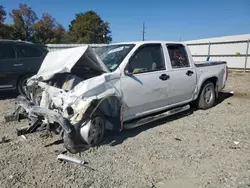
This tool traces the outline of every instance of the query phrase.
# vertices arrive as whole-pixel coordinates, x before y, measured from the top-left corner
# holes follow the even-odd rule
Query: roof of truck
[[[156,41],[158,40],[154,41],[153,40],[151,41],[135,41],[127,42],[113,43],[109,45],[127,44],[141,44],[139,45],[144,44],[157,43],[161,43],[176,44],[185,44],[181,42],[171,41]]]

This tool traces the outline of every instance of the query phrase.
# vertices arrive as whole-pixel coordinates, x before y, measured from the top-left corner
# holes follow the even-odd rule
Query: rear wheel
[[[216,95],[215,94],[215,88],[214,84],[210,81],[206,81],[203,85],[198,101],[198,108],[203,109],[207,109],[213,106],[215,102]]]

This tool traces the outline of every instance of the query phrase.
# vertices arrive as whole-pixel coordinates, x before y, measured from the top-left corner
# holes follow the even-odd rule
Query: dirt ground
[[[47,137],[41,132],[27,135],[27,139],[16,136],[15,128],[27,125],[27,121],[4,123],[4,116],[14,112],[14,94],[4,94],[0,99],[0,138],[6,137],[7,142],[0,144],[0,188],[21,187],[91,187],[93,188],[118,187],[138,188],[143,187],[166,187],[175,188],[179,187],[192,188],[246,188],[250,187],[250,74],[238,73],[231,73],[224,92],[220,96],[218,104],[209,110],[190,110],[186,113],[152,123],[138,128],[117,133],[109,133],[103,145],[85,151],[74,156],[88,162],[90,167],[95,168],[95,172],[83,166],[56,161],[57,154],[65,150],[58,136]],[[234,91],[234,95],[230,94],[229,91]]]

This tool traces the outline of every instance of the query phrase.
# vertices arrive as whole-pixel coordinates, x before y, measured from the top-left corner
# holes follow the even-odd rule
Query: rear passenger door
[[[17,53],[14,47],[11,42],[7,42],[5,43],[0,43],[0,89],[6,89],[15,87],[16,81],[19,76],[20,72],[20,70],[18,66],[19,63],[17,57]]]
[[[169,94],[168,96],[169,104],[172,105],[176,104],[176,105],[187,102],[191,101],[196,87],[196,69],[191,65],[185,46],[181,44],[166,44],[167,52],[168,52],[171,69],[169,72],[170,77],[169,81],[171,89]]]
[[[26,44],[20,43],[21,44],[16,44],[15,46],[18,51],[20,55],[19,59],[20,65],[21,66],[25,67],[26,71],[30,73],[36,73],[39,69],[43,60],[45,54],[44,53],[40,48],[35,45],[30,44]]]

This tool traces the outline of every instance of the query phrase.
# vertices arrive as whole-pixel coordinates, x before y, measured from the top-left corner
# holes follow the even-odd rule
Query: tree
[[[65,31],[64,27],[60,24],[57,24],[55,28],[53,28],[54,37],[52,41],[50,42],[53,43],[60,43],[62,42],[66,32]]]
[[[65,32],[65,31],[62,25],[57,23],[56,22],[56,21],[50,14],[46,13],[44,13],[42,17],[38,22],[34,24],[34,39],[36,42],[44,44],[49,43],[60,43],[61,40]]]
[[[75,19],[71,21],[71,23],[69,27],[69,35],[71,38],[72,42],[81,43],[109,43],[112,41],[110,27],[109,29],[109,24],[108,22],[104,22],[96,12],[92,11],[88,11],[88,12],[76,14],[76,15]]]
[[[0,6],[0,24],[3,24],[6,18],[6,11],[5,11],[3,6],[1,4]]]
[[[13,21],[13,26],[12,24],[13,30],[11,34],[11,35],[13,39],[18,39],[30,41],[32,38],[33,33],[34,31],[33,26],[36,20],[38,19],[35,12],[29,7],[25,4],[20,3],[19,5],[19,9],[14,9],[10,15],[12,17]]]
[[[0,38],[4,39],[8,39],[10,38],[10,34],[12,30],[12,27],[8,25],[4,24],[4,22],[6,18],[6,11],[5,11],[3,6],[1,4],[0,6]]]

